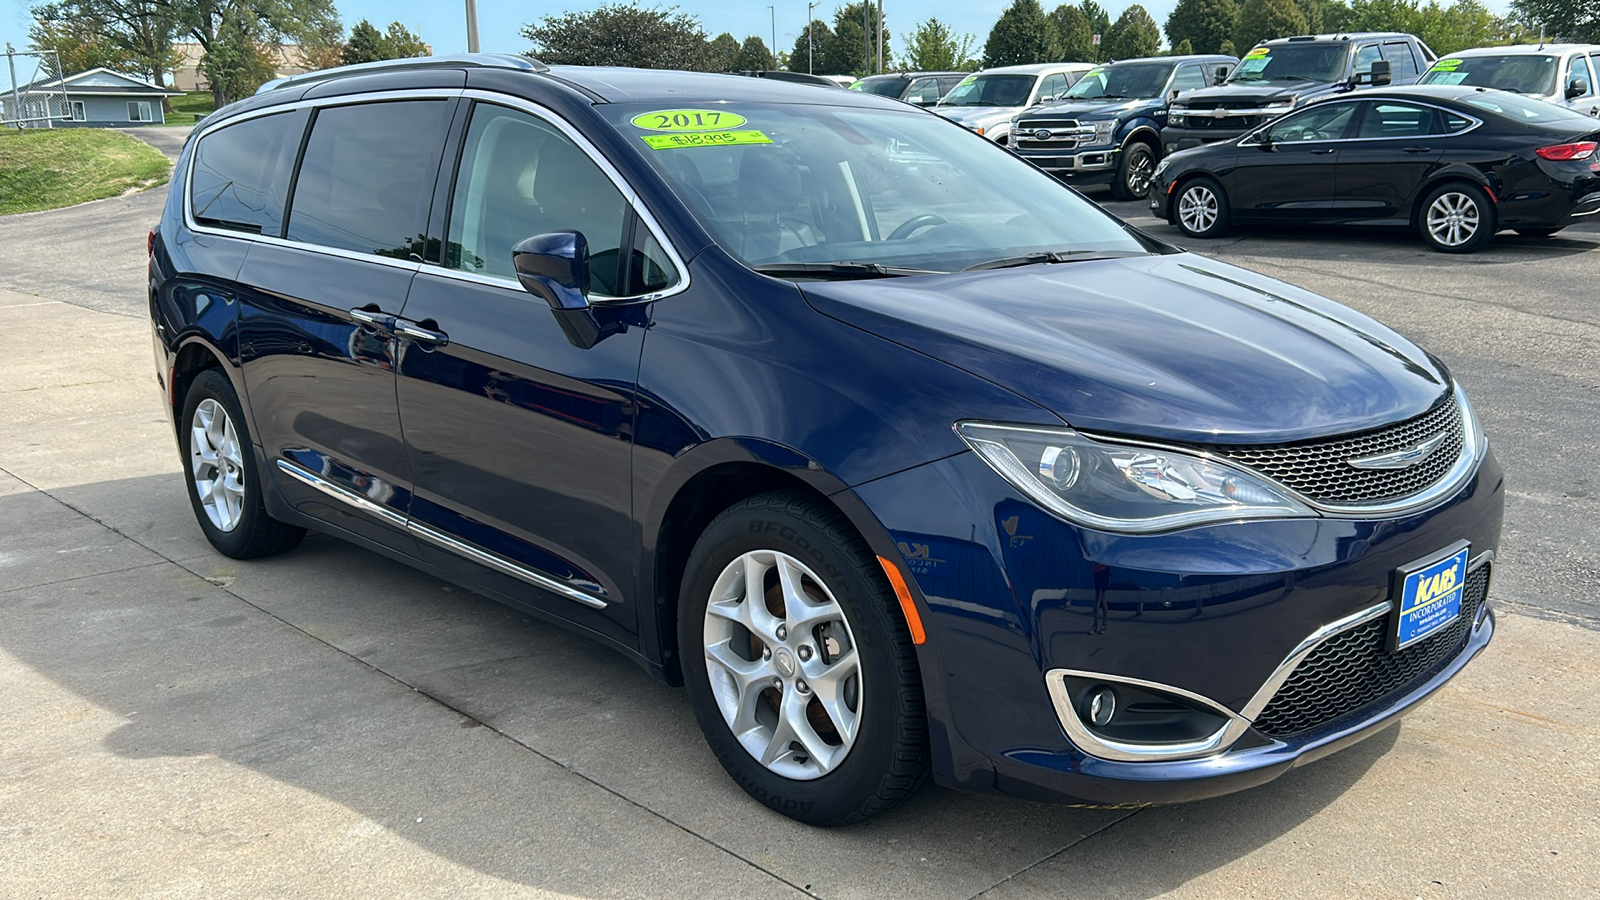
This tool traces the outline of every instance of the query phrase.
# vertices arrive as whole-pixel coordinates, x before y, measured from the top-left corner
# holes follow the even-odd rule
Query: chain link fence
[[[0,94],[0,127],[33,128],[51,128],[54,122],[71,119],[71,112],[57,54],[52,50],[16,51],[7,43],[5,51],[4,90]]]

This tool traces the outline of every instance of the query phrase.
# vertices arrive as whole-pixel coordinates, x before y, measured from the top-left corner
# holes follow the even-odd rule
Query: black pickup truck
[[[1223,84],[1185,93],[1170,107],[1167,124],[1161,133],[1163,155],[1202,144],[1235,138],[1274,118],[1317,99],[1372,83],[1372,63],[1387,60],[1393,85],[1414,84],[1438,56],[1415,36],[1402,33],[1353,33],[1347,34],[1287,37],[1263,42],[1250,49]]]

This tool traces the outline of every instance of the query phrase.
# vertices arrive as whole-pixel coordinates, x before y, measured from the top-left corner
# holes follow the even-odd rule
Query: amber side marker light
[[[917,609],[904,579],[895,563],[879,555],[878,560],[883,568],[893,588],[906,620],[914,644],[921,645],[926,642],[926,634]]]

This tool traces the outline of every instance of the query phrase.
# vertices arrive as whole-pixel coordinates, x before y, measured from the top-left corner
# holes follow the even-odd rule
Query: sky
[[[423,40],[433,45],[436,55],[466,51],[464,0],[335,0],[346,27],[366,17],[381,28],[395,19],[420,32]],[[805,0],[782,0],[774,5],[718,0],[676,0],[679,9],[697,17],[709,36],[728,31],[741,40],[749,34],[761,35],[770,45],[775,19],[778,49],[789,50],[807,21]],[[901,38],[927,17],[937,17],[959,33],[973,33],[975,49],[980,49],[987,32],[1011,0],[884,0],[885,17],[894,51],[902,46]],[[530,43],[519,34],[522,26],[551,14],[596,8],[603,0],[567,2],[477,0],[481,49],[498,52],[526,52]],[[28,10],[40,0],[0,0],[0,45],[8,41],[21,51],[25,46],[30,18]],[[1163,23],[1177,0],[1148,0],[1143,4],[1158,23]],[[835,9],[844,4],[830,0],[817,6],[814,17],[831,23]],[[1098,0],[1115,18],[1130,2]],[[1498,13],[1507,10],[1511,0],[1486,0],[1487,7]],[[1041,0],[1046,9],[1052,9],[1060,0]],[[641,0],[640,6],[659,5],[647,0]]]

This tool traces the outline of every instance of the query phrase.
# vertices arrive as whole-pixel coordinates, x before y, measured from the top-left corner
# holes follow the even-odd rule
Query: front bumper
[[[1064,181],[1087,184],[1092,183],[1109,182],[1114,176],[1122,152],[1120,147],[1104,147],[1069,151],[1028,150],[1014,149],[1015,153],[1040,168]]]
[[[1487,453],[1474,476],[1452,499],[1423,512],[1388,520],[1312,519],[1230,523],[1146,536],[1108,535],[1071,526],[1034,508],[969,452],[857,487],[856,492],[893,535],[920,597],[928,639],[922,658],[937,780],[949,786],[1043,800],[1113,805],[1177,802],[1222,794],[1259,784],[1384,728],[1447,681],[1488,643],[1494,628],[1490,613],[1473,621],[1460,648],[1362,706],[1278,738],[1251,727],[1213,753],[1192,758],[1131,762],[1094,755],[1072,742],[1053,701],[1046,673],[1066,669],[1176,688],[1241,714],[1309,634],[1388,601],[1393,570],[1460,540],[1469,540],[1475,561],[1498,545],[1504,494],[1501,470]]]

